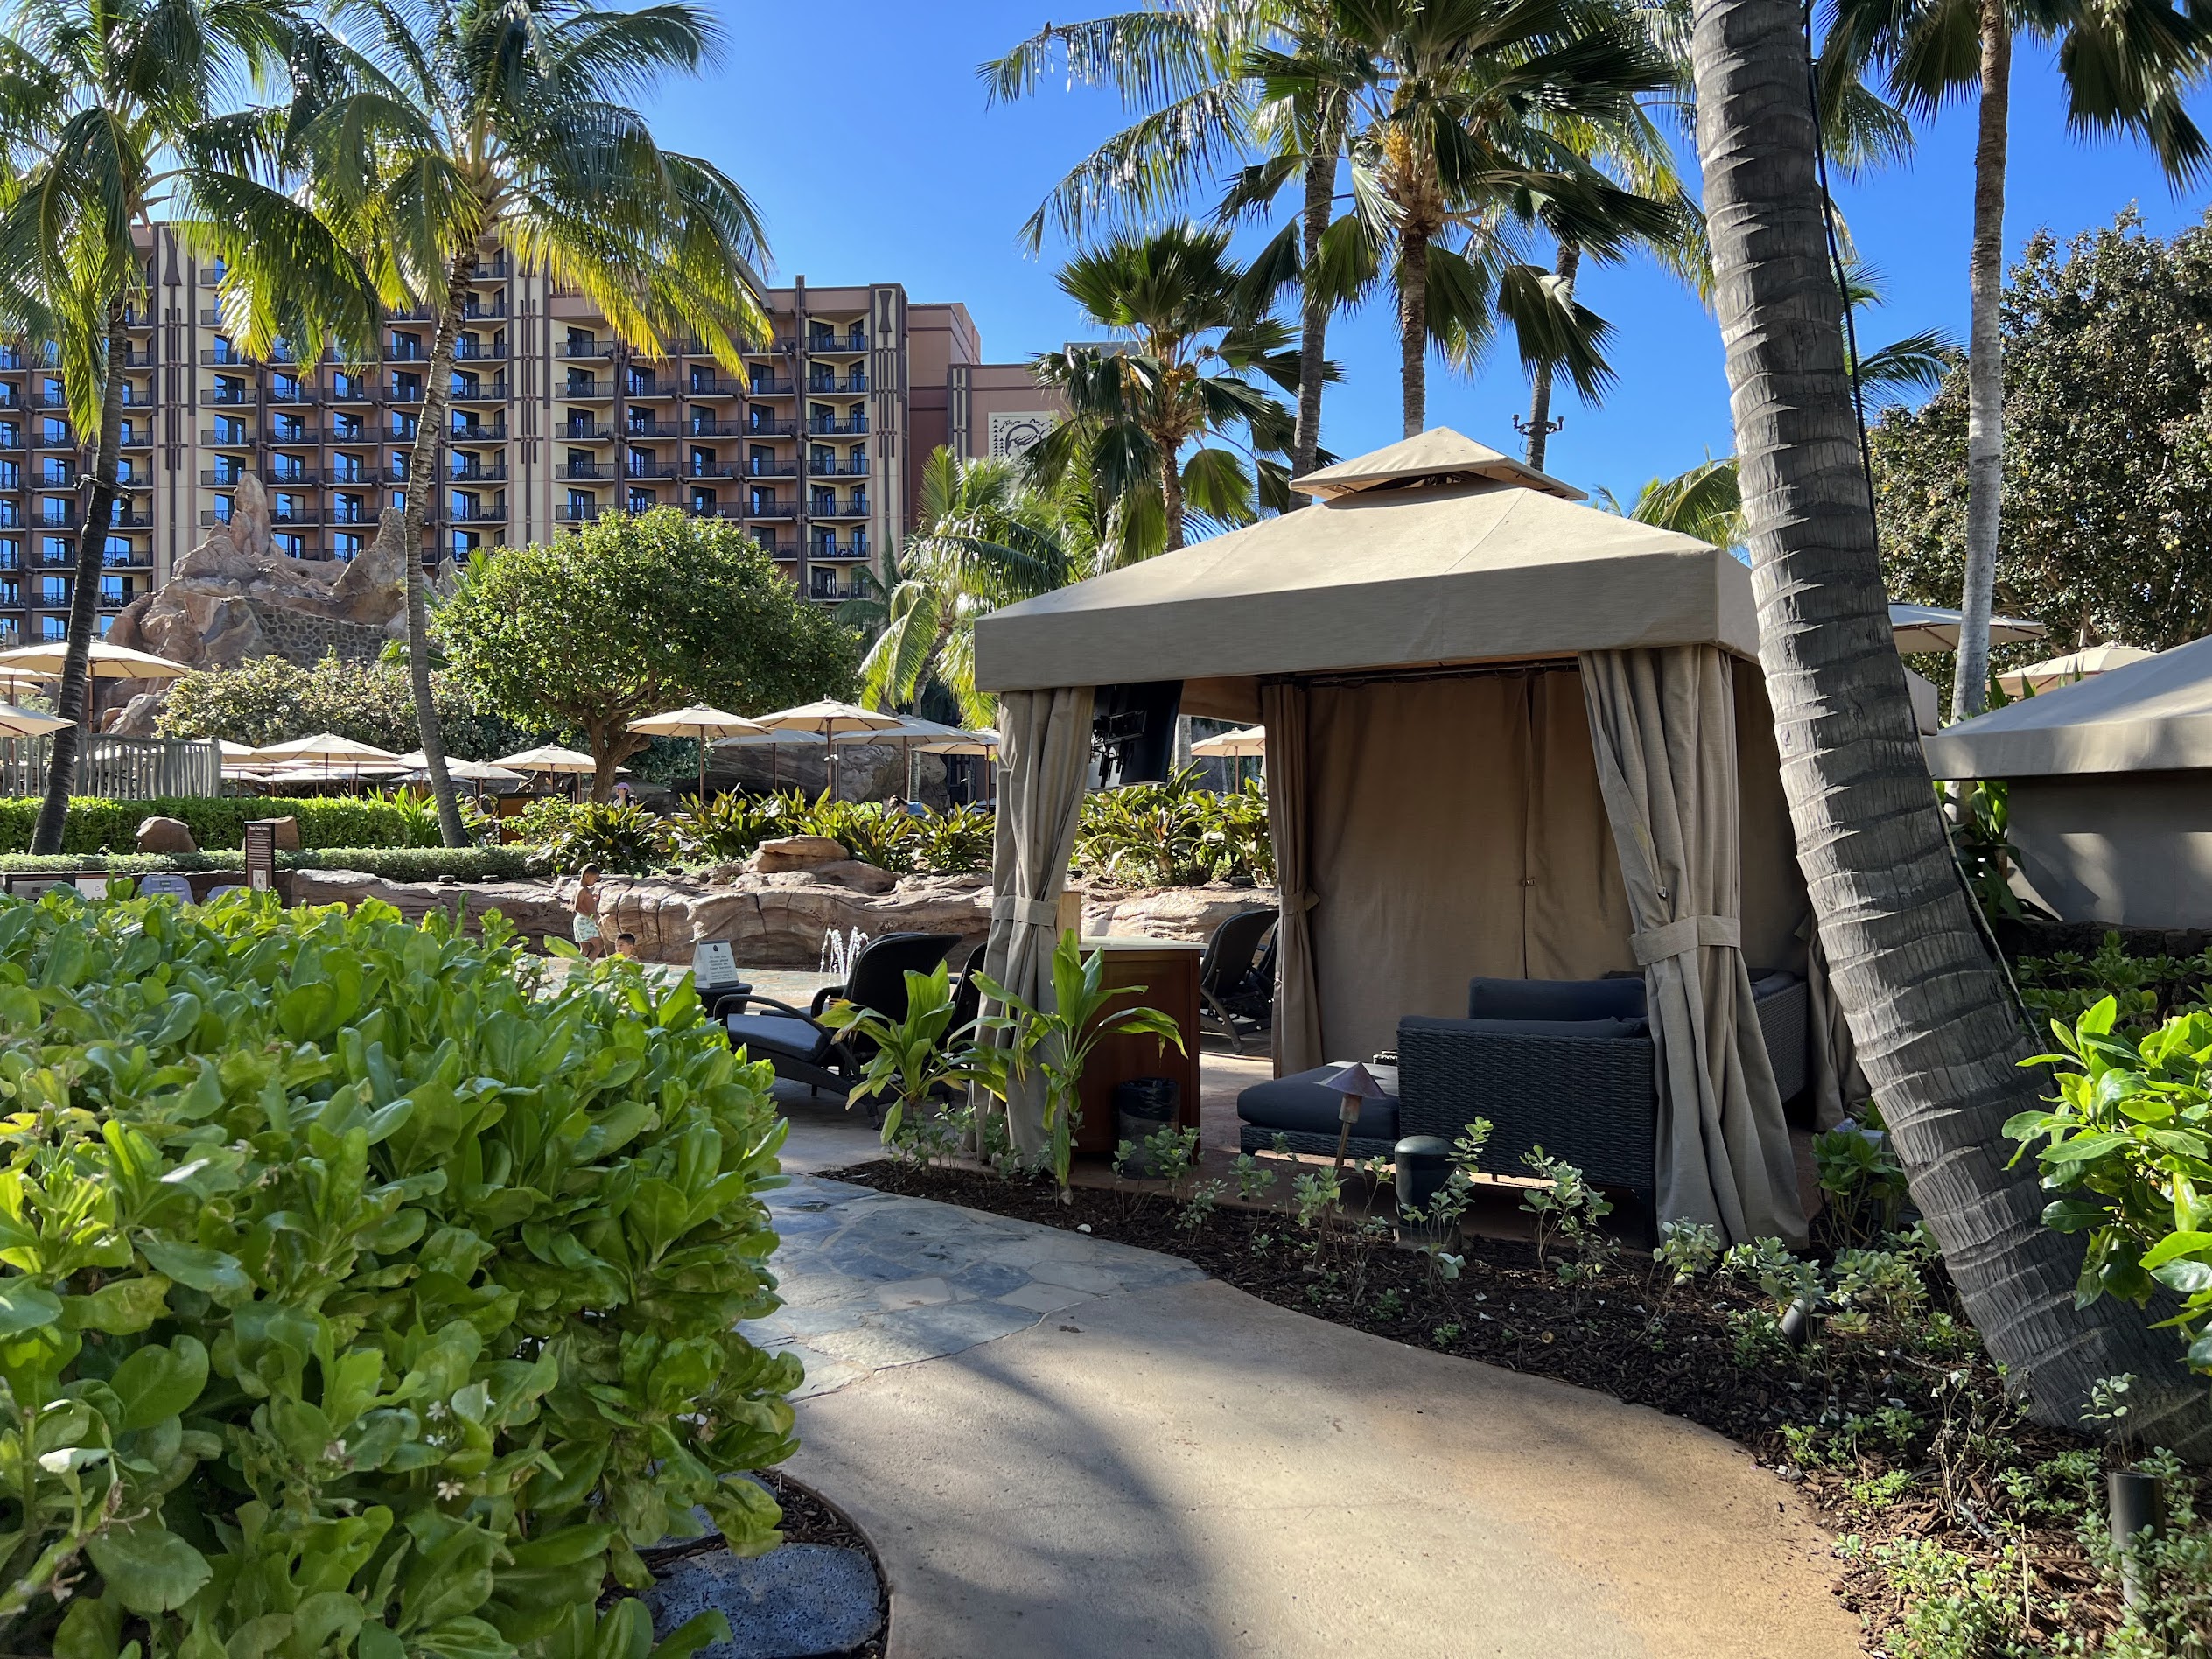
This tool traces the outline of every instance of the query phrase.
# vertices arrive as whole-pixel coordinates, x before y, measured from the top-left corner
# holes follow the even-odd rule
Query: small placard
[[[74,885],[80,896],[87,900],[105,900],[108,895],[108,879],[106,876],[86,875],[76,878]]]
[[[704,942],[695,947],[694,974],[696,983],[703,987],[737,983],[739,977],[732,944],[727,942]]]

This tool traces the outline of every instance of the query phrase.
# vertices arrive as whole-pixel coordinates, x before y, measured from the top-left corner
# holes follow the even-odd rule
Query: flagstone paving
[[[760,1346],[796,1354],[806,1365],[806,1379],[794,1399],[828,1393],[879,1369],[948,1356],[1033,1326],[1042,1319],[1114,1295],[1204,1279],[1204,1272],[1189,1263],[1103,1239],[803,1174],[766,1196],[781,1242],[774,1259],[785,1307],[743,1328]]]

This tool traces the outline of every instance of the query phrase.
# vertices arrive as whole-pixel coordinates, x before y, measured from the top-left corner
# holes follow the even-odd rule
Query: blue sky
[[[1087,332],[1054,284],[1055,246],[1032,259],[1018,247],[1018,228],[1064,170],[1122,120],[1110,95],[1054,89],[1013,107],[988,108],[974,67],[1053,18],[1092,15],[1080,0],[839,0],[830,5],[738,7],[719,0],[732,46],[708,80],[668,87],[654,108],[662,141],[717,159],[752,190],[769,220],[780,279],[903,281],[914,299],[965,301],[993,360],[1018,360]],[[1588,273],[1580,294],[1614,326],[1618,383],[1598,410],[1565,402],[1566,428],[1551,442],[1550,469],[1584,486],[1623,493],[1732,447],[1719,346],[1712,319],[1662,271],[1640,262]],[[1956,106],[1922,130],[1914,161],[1839,188],[1860,252],[1883,272],[1890,301],[1862,323],[1867,346],[1929,326],[1964,337],[1974,109]],[[2136,202],[2152,230],[2167,233],[2202,215],[2208,192],[2201,184],[2177,200],[2138,145],[2068,136],[2059,86],[2045,54],[2025,44],[2016,55],[2007,241],[2012,253],[2040,226],[2069,235]],[[1380,304],[1334,325],[1329,346],[1348,373],[1325,406],[1324,443],[1347,455],[1395,440],[1399,431],[1394,329]],[[1472,378],[1432,370],[1429,417],[1502,449],[1518,446],[1509,419],[1527,408],[1527,386],[1508,349]]]

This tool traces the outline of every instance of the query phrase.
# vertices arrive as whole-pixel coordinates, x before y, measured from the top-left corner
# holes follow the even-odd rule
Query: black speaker
[[[1164,781],[1168,776],[1173,762],[1174,736],[1183,682],[1169,681],[1101,686],[1096,693],[1092,749],[1098,766],[1099,788],[1111,788],[1131,783]]]

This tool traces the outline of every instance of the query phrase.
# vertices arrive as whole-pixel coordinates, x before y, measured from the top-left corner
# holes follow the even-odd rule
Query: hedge
[[[356,871],[393,881],[435,881],[445,877],[464,882],[528,879],[536,873],[528,866],[529,850],[519,847],[480,847],[453,850],[436,847],[334,847],[277,855],[279,869],[312,868]],[[242,871],[242,853],[235,850],[183,855],[98,854],[42,856],[20,853],[0,855],[0,874],[32,875],[88,871],[130,878],[165,872]]]
[[[255,819],[290,816],[298,821],[303,848],[436,846],[438,837],[435,815],[423,803],[389,797],[293,799],[244,796],[167,797],[127,801],[73,796],[62,850],[75,854],[135,852],[137,825],[147,816],[167,816],[185,822],[200,848],[212,852],[242,848],[245,823]],[[0,797],[0,852],[23,852],[28,850],[40,803],[35,797]]]
[[[744,1065],[687,983],[659,989],[623,964],[547,984],[492,918],[480,942],[379,904],[285,910],[242,896],[195,909],[144,901],[0,906],[0,1152],[10,1231],[0,1277],[0,1448],[12,1508],[0,1545],[0,1650],[96,1659],[139,1655],[242,1659],[644,1658],[653,1645],[639,1550],[716,1528],[729,1550],[754,1555],[780,1542],[774,1501],[739,1474],[789,1456],[799,1359],[762,1351],[740,1329],[777,1309],[767,1208],[782,1134],[766,1065]],[[729,1634],[716,1613],[682,1626],[654,1652],[676,1659]]]

